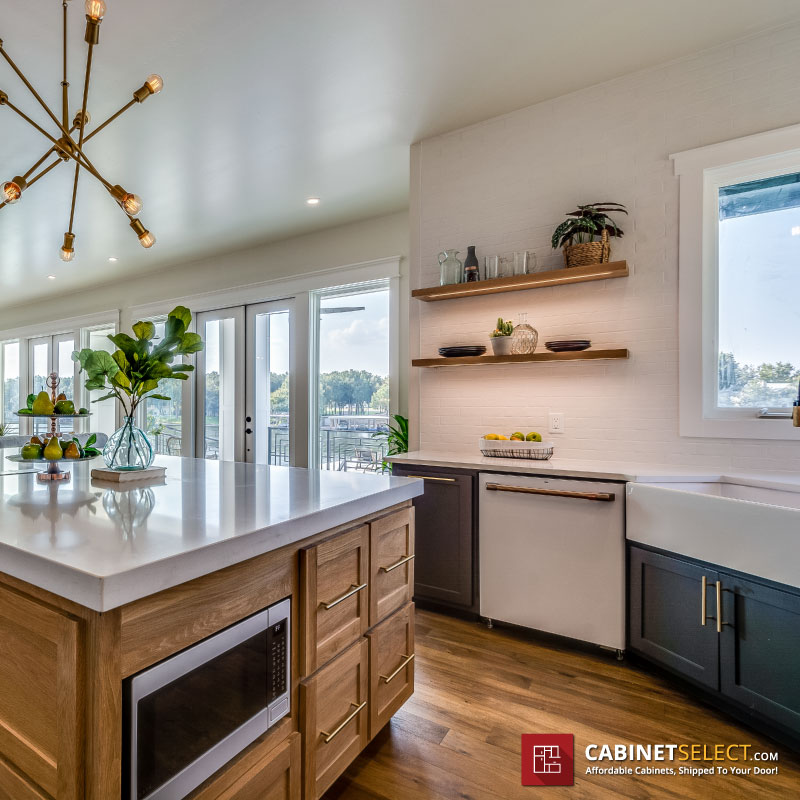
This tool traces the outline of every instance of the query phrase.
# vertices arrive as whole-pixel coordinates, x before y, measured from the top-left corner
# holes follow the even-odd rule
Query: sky
[[[720,222],[720,241],[719,310],[720,320],[719,343],[721,352],[733,352],[739,363],[757,365],[766,362],[785,361],[800,367],[800,228],[800,207],[728,219]]]

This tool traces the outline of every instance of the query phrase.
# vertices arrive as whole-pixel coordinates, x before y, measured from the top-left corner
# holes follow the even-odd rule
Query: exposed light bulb
[[[7,181],[2,188],[2,197],[4,202],[10,205],[18,202],[21,197],[22,189],[15,181]]]
[[[147,249],[153,246],[156,242],[156,238],[153,234],[146,230],[138,237],[140,243],[143,247]]]
[[[126,193],[120,202],[120,204],[125,212],[130,216],[136,216],[141,212],[143,205],[141,198],[137,195],[129,193]]]
[[[49,275],[47,276],[49,280],[55,280],[56,278],[56,276],[54,275]]]
[[[306,200],[307,205],[311,206],[315,206],[320,204],[320,198],[316,197],[311,197]]]
[[[148,88],[152,94],[156,94],[160,92],[163,88],[164,84],[163,79],[158,74],[152,74],[146,79],[145,84]]]
[[[113,263],[114,263],[118,262],[118,258],[113,256],[108,258],[108,262]]]
[[[64,235],[63,245],[60,251],[60,257],[63,262],[71,262],[74,258],[75,253],[74,246],[75,235],[67,231]]]
[[[97,21],[102,20],[107,10],[106,3],[102,0],[86,0],[85,7],[86,15],[92,19]]]

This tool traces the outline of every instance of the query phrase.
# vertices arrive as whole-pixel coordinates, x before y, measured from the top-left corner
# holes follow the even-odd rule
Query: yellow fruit
[[[498,434],[490,433],[492,434],[488,434],[483,437],[487,440],[497,440],[500,438]]]
[[[41,391],[34,400],[32,406],[32,410],[33,414],[46,415],[50,415],[54,413],[54,405],[47,392]]]
[[[80,459],[80,452],[77,445],[73,440],[67,447],[64,451],[64,457],[68,459]]]
[[[63,456],[63,452],[60,444],[58,438],[52,437],[49,441],[44,449],[43,454],[44,458],[48,460],[60,460]]]
[[[499,440],[508,440],[508,437],[502,435],[498,435],[497,438]]]
[[[527,441],[538,442],[542,442],[542,437],[540,433],[534,432],[529,432],[526,438]]]
[[[511,434],[511,439],[517,438],[525,440],[524,439],[524,434],[518,431]]]

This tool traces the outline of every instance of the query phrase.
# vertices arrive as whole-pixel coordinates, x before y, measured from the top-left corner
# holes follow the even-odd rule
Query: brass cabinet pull
[[[330,733],[321,731],[319,735],[323,736],[326,744],[331,742],[359,713],[367,704],[366,700],[360,704],[353,703],[349,704],[355,709]]]
[[[415,558],[414,554],[402,557],[401,559],[387,567],[384,566],[380,567],[380,571],[386,573],[390,572],[399,567],[411,561]]]
[[[353,585],[352,583],[349,590],[341,596],[328,603],[321,603],[327,611],[329,610],[345,600],[361,591],[367,587],[368,583],[363,583],[359,585]]]
[[[701,625],[706,626],[708,617],[707,616],[707,600],[706,596],[707,588],[707,577],[703,574],[701,581],[702,592],[701,599]]]
[[[610,502],[615,500],[615,493],[593,492],[581,492],[513,486],[504,485],[493,483],[487,483],[485,488],[488,490],[551,496],[580,499],[593,501]]]
[[[436,477],[432,476],[414,475],[408,475],[402,476],[402,475],[397,477],[417,478],[425,480],[429,480],[443,482],[456,482],[456,478]]]
[[[717,625],[717,632],[721,634],[723,625],[722,596],[722,582],[717,579],[716,584]]]
[[[380,675],[380,678],[386,682],[387,684],[393,680],[409,663],[414,660],[415,654],[411,653],[413,654],[407,656],[405,655],[402,656],[403,660],[397,669],[387,676],[385,675]]]

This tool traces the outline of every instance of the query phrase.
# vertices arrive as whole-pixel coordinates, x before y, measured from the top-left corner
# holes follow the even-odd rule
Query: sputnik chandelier
[[[134,98],[87,135],[86,128],[92,121],[87,106],[94,48],[99,42],[100,25],[106,12],[105,0],[85,0],[86,20],[85,40],[88,48],[81,108],[70,123],[69,100],[69,84],[67,80],[67,21],[69,0],[62,0],[63,12],[63,67],[61,120],[56,116],[6,52],[2,39],[0,39],[0,53],[5,59],[58,129],[54,137],[16,106],[5,91],[0,89],[0,106],[12,110],[48,140],[52,146],[28,171],[4,183],[0,192],[0,208],[17,203],[29,188],[61,163],[74,162],[75,169],[68,230],[65,234],[60,254],[62,261],[71,262],[75,256],[73,227],[79,178],[82,169],[100,182],[125,213],[142,246],[149,249],[157,241],[137,217],[143,206],[139,196],[128,192],[119,185],[113,185],[104,178],[92,163],[84,151],[85,144],[135,104],[144,102],[149,96],[159,93],[163,87],[163,81],[159,75],[151,75],[140,88],[133,92]],[[43,167],[51,156],[55,156],[55,160]]]

